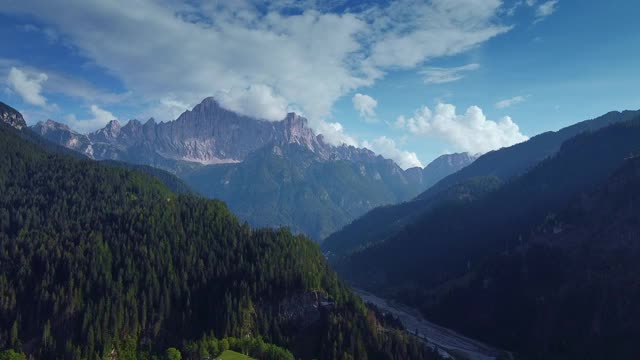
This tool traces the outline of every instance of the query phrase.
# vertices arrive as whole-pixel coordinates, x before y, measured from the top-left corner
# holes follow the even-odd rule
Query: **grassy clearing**
[[[216,360],[253,360],[253,359],[247,356],[237,352],[230,350],[225,350],[221,355],[216,358]]]

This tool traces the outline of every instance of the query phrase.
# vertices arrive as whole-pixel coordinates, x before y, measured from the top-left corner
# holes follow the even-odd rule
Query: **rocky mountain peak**
[[[204,99],[191,110],[186,110],[180,117],[186,113],[192,112],[193,113],[211,113],[216,112],[222,110],[227,111],[221,107],[217,100],[213,97],[208,97]]]
[[[119,131],[121,128],[121,126],[118,120],[116,119],[109,121],[105,128],[110,130],[111,131]]]
[[[286,126],[292,128],[304,128],[308,126],[308,121],[306,118],[299,115],[294,112],[289,112],[286,116],[284,120]]]
[[[13,108],[1,102],[0,103],[0,121],[1,121],[17,129],[21,129],[27,126],[26,122],[20,112]]]
[[[307,119],[292,112],[293,113],[288,113],[283,122],[285,132],[284,134],[286,142],[300,144],[315,152],[321,149],[322,145],[318,140],[312,129],[308,127],[308,121]]]
[[[55,130],[67,131],[72,132],[68,125],[61,123],[55,121],[51,119],[49,119],[44,122],[38,122],[33,128],[37,133],[43,134],[49,131],[57,131]]]
[[[104,128],[98,130],[93,133],[89,134],[89,137],[98,141],[112,142],[116,141],[120,134],[121,130],[121,126],[118,120],[115,119],[110,121]]]

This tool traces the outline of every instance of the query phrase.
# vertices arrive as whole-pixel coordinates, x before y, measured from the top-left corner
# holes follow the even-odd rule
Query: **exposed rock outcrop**
[[[1,121],[15,128],[20,129],[25,128],[27,125],[22,115],[15,109],[1,102],[0,103],[0,121]]]

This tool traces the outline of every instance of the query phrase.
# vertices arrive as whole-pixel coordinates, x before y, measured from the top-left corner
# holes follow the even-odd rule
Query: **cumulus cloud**
[[[47,99],[41,94],[42,90],[42,83],[46,81],[48,77],[45,73],[29,74],[15,67],[11,67],[7,78],[7,82],[10,88],[22,97],[23,101],[30,104],[42,107],[47,107]]]
[[[419,72],[424,78],[424,82],[427,84],[439,84],[451,82],[459,80],[463,78],[465,73],[470,71],[477,70],[480,66],[479,64],[473,63],[462,66],[446,68],[438,67],[428,67]]]
[[[511,98],[505,99],[499,101],[495,104],[496,108],[501,109],[507,108],[521,103],[525,101],[527,97],[523,96],[516,96]]]
[[[118,120],[111,112],[101,108],[94,104],[90,106],[90,110],[92,117],[88,119],[84,119],[80,120],[76,118],[75,114],[71,114],[66,117],[66,122],[70,127],[79,132],[84,133],[96,130],[103,127],[112,120]]]
[[[352,103],[355,110],[359,112],[361,118],[365,119],[367,121],[374,121],[376,116],[375,109],[378,103],[373,97],[360,93],[356,93],[352,99]]]
[[[405,128],[415,135],[430,135],[440,137],[458,151],[464,151],[474,154],[487,152],[498,148],[505,147],[528,140],[528,137],[522,134],[517,124],[509,117],[504,117],[498,121],[494,121],[487,119],[482,110],[476,106],[469,107],[464,114],[456,114],[456,107],[450,104],[438,104],[433,111],[425,106],[420,108],[411,118],[399,117],[396,122],[396,126]]]
[[[71,97],[84,100],[88,103],[98,103],[102,104],[121,103],[126,100],[131,100],[131,92],[117,93],[110,92],[97,87],[93,84],[85,79],[62,73],[50,69],[42,68],[35,68],[17,60],[0,57],[0,75],[8,78],[12,68],[16,68],[28,77],[33,77],[37,78],[43,74],[47,77],[46,81],[39,82],[41,92],[60,94]],[[53,105],[49,107],[56,108]]]
[[[315,127],[318,133],[322,134],[326,142],[333,145],[339,145],[344,144],[357,147],[358,143],[356,139],[346,133],[342,124],[338,122],[320,121],[316,123]]]
[[[288,102],[284,97],[274,94],[273,90],[268,86],[260,84],[241,89],[235,88],[230,91],[219,91],[216,97],[221,106],[233,111],[257,118],[272,121],[278,121],[283,119],[286,115],[288,107]]]
[[[549,0],[539,5],[536,10],[536,22],[542,21],[545,18],[549,16],[554,13],[557,9],[557,5],[559,1],[560,0]]]
[[[135,96],[148,103],[174,94],[177,101],[194,105],[207,96],[226,92],[236,95],[225,101],[229,106],[242,105],[244,113],[254,113],[264,105],[274,105],[263,117],[273,117],[288,105],[298,107],[306,113],[317,130],[334,128],[324,121],[331,118],[331,108],[338,98],[361,87],[371,85],[388,71],[397,68],[414,68],[433,58],[461,53],[511,29],[501,24],[498,16],[502,0],[434,0],[427,2],[419,0],[404,0],[351,7],[345,14],[343,1],[332,2],[339,11],[324,2],[273,1],[266,5],[259,1],[188,2],[139,0],[133,8],[127,0],[32,0],[10,2],[0,7],[0,12],[31,16],[60,35],[81,54],[122,81]],[[262,85],[268,87],[270,92],[241,90]]]
[[[396,162],[401,168],[406,169],[413,167],[423,167],[422,163],[418,158],[416,153],[399,149],[396,145],[395,141],[385,136],[382,136],[375,139],[370,142],[366,141],[362,142],[362,146]]]

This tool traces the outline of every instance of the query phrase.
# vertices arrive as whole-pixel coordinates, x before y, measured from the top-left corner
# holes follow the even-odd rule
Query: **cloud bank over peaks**
[[[427,135],[441,138],[457,151],[464,151],[473,154],[478,154],[513,145],[528,140],[527,136],[521,133],[519,127],[508,115],[497,121],[487,119],[481,108],[474,106],[469,107],[464,114],[457,114],[455,105],[439,103],[433,110],[425,106],[417,110],[413,116],[408,118],[401,116],[395,122],[395,127],[405,129],[415,135]]]
[[[75,114],[70,114],[65,118],[65,122],[73,129],[81,133],[86,133],[97,130],[104,127],[112,120],[117,120],[117,117],[110,112],[94,104],[89,107],[90,112],[93,116],[88,119],[77,119]]]
[[[245,115],[260,119],[272,121],[278,121],[283,119],[286,115],[288,111],[288,103],[285,98],[274,93],[270,86],[259,84],[261,85],[253,85],[243,89],[235,88],[229,91],[219,91],[215,97],[221,106],[229,110]]]
[[[41,26],[56,32],[81,56],[121,81],[132,97],[147,105],[167,97],[184,104],[195,104],[211,94],[226,94],[221,101],[226,106],[246,114],[274,120],[292,105],[303,111],[319,133],[337,127],[323,121],[331,118],[333,106],[337,99],[362,87],[371,85],[394,69],[414,69],[433,59],[462,53],[512,29],[500,21],[501,0],[434,0],[428,1],[406,0],[350,6],[342,0],[334,2],[292,2],[288,0],[274,1],[267,4],[252,0],[219,2],[195,1],[190,2],[139,0],[133,8],[127,0],[31,0],[9,2],[0,8],[0,13],[31,17]],[[345,131],[326,131],[327,139],[336,134],[338,142]]]

